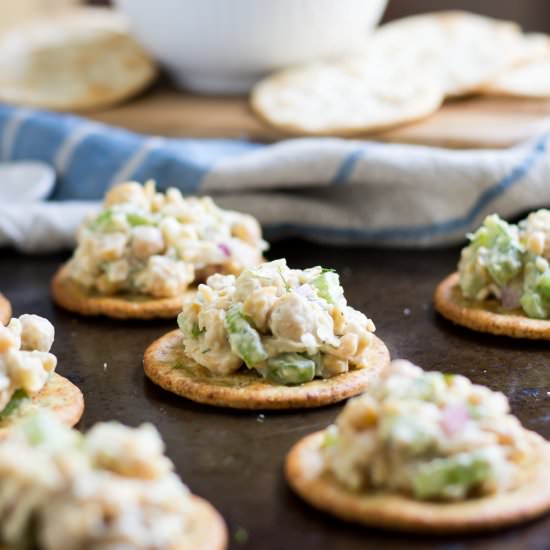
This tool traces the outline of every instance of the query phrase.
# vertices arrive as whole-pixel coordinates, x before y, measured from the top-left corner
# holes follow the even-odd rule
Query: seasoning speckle
[[[260,413],[257,417],[257,421],[261,423],[263,423],[264,422],[266,417],[265,416],[264,414]]]
[[[245,544],[248,540],[249,536],[247,531],[246,529],[242,527],[238,527],[234,535],[235,542],[238,544]]]

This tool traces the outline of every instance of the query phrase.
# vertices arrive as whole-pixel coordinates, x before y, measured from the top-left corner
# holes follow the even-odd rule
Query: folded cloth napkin
[[[99,208],[98,202],[108,188],[120,181],[156,179],[160,190],[174,185],[185,193],[210,194],[223,207],[251,213],[261,221],[268,239],[296,236],[326,243],[367,244],[390,246],[429,246],[459,242],[487,213],[496,212],[508,217],[550,203],[550,174],[549,133],[535,140],[507,150],[448,150],[422,146],[387,144],[358,140],[325,138],[291,139],[274,144],[261,144],[240,140],[173,139],[140,135],[73,116],[0,106],[0,160],[38,160],[53,164],[57,173],[56,187],[47,202],[23,205],[0,204],[0,245],[11,245],[27,251],[63,249],[73,243],[76,229],[86,213]]]

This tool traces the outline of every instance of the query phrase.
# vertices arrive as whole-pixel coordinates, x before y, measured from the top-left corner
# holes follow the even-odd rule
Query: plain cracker
[[[74,426],[80,419],[84,410],[84,401],[82,393],[77,386],[72,383],[66,378],[54,372],[42,390],[27,401],[22,404],[5,419],[0,421],[0,438],[9,430],[13,429],[21,422],[39,410],[44,409],[48,410],[55,414],[63,423],[70,427]]]
[[[412,67],[426,78],[430,77],[440,82],[445,96],[454,97],[465,95],[476,91],[482,84],[495,77],[517,60],[523,57],[525,41],[517,24],[462,11],[444,11],[412,16],[393,21],[381,27],[373,36],[370,47],[375,56],[388,63],[398,62],[403,65]]]
[[[349,136],[387,129],[401,124],[418,120],[435,112],[443,102],[443,94],[437,83],[416,73],[405,78],[401,69],[390,70],[390,65],[369,64],[362,55],[340,61],[316,63],[276,73],[259,82],[251,92],[251,106],[260,117],[273,126],[288,133],[299,135],[330,135]]]
[[[51,286],[51,292],[55,303],[67,310],[86,316],[104,315],[112,318],[125,319],[138,319],[143,320],[161,318],[175,318],[181,310],[182,302],[185,297],[194,295],[195,289],[187,290],[183,295],[169,298],[153,298],[142,295],[135,295],[125,294],[110,296],[103,296],[88,291],[80,285],[69,278],[67,265],[63,265],[54,276]]]
[[[419,501],[396,493],[377,493],[370,495],[360,495],[347,490],[331,475],[322,471],[322,459],[320,453],[324,432],[320,431],[303,438],[292,448],[287,457],[285,468],[286,477],[293,490],[312,506],[348,521],[401,531],[435,534],[464,533],[491,530],[530,520],[550,510],[550,444],[533,432],[529,432],[532,452],[537,453],[538,459],[528,480],[516,490],[492,496],[451,503],[436,503]]]
[[[494,299],[479,301],[469,300],[463,297],[459,284],[459,274],[455,272],[444,279],[438,286],[435,292],[434,299],[435,309],[446,318],[454,323],[477,331],[517,338],[523,338],[545,340],[550,340],[550,321],[528,318],[521,309],[513,310],[507,310],[501,307],[498,301]]]
[[[157,75],[156,65],[129,33],[125,19],[113,10],[98,8],[78,8],[65,13],[24,23],[3,34],[0,40],[0,100],[13,103],[57,110],[83,110],[100,108],[117,103],[138,93],[150,84]]]
[[[11,306],[9,301],[0,292],[0,324],[6,325],[10,320],[12,312]]]
[[[534,33],[528,33],[523,38],[522,53],[517,63],[503,71],[492,80],[480,87],[479,92],[489,95],[524,98],[550,98],[550,37],[544,34]]]
[[[265,381],[255,372],[243,371],[224,376],[212,374],[208,370],[185,355],[181,331],[175,330],[157,340],[147,348],[144,358],[144,369],[147,376],[154,382],[166,390],[200,403],[216,406],[252,410],[307,408],[318,407],[335,403],[363,392],[369,385],[373,377],[389,364],[389,353],[383,342],[374,335],[370,349],[369,368],[355,369],[328,379],[315,380],[298,386],[286,386]]]

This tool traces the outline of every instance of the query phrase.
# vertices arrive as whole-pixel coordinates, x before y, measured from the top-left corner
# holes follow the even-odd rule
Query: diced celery
[[[322,444],[322,448],[325,449],[333,447],[338,443],[339,436],[338,429],[336,425],[332,424],[325,429]]]
[[[544,304],[543,299],[536,291],[532,290],[533,291],[528,291],[523,294],[520,300],[520,303],[527,316],[531,318],[544,319],[548,317],[548,311]]]
[[[539,276],[537,283],[537,289],[544,298],[550,299],[550,269]]]
[[[259,333],[254,329],[242,313],[242,304],[238,303],[233,305],[226,313],[224,324],[229,336],[229,341],[232,351],[244,361],[248,368],[252,368],[257,364],[267,359],[268,355],[263,347]]]
[[[35,446],[45,446],[52,450],[59,449],[65,449],[78,443],[82,437],[80,433],[67,427],[51,412],[41,411],[29,417],[21,426],[27,440],[30,445]]]
[[[182,312],[180,312],[177,317],[177,322],[178,326],[182,332],[186,337],[192,337],[193,324],[186,315]]]
[[[142,225],[151,225],[151,220],[145,216],[137,213],[128,213],[126,217],[129,224],[133,227],[139,226]]]
[[[315,362],[311,359],[303,356],[297,353],[284,353],[268,359],[266,377],[272,381],[280,384],[289,385],[302,384],[312,380],[315,376]]]
[[[481,457],[473,455],[459,455],[451,458],[438,458],[419,466],[413,480],[413,489],[415,497],[419,499],[456,499],[463,498],[475,487],[487,479],[490,473],[490,464]]]
[[[112,209],[106,209],[95,217],[91,224],[91,228],[94,230],[103,230],[108,229],[111,225],[113,221],[113,217],[114,213]]]
[[[523,258],[524,250],[521,244],[515,227],[501,219],[495,214],[485,218],[481,227],[473,234],[469,234],[470,244],[463,251],[459,267],[461,278],[461,288],[466,297],[473,298],[492,281],[502,288],[521,273],[523,266]],[[487,272],[492,280],[487,280]],[[485,265],[485,270],[479,267]]]
[[[0,413],[0,421],[2,421],[15,412],[28,398],[27,394],[22,390],[15,391],[10,400],[4,408]]]
[[[311,283],[317,290],[318,296],[331,304],[335,304],[340,300],[343,295],[343,290],[340,284],[338,273],[331,271],[324,271],[314,279]]]

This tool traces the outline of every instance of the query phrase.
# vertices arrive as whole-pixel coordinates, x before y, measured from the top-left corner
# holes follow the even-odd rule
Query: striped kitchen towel
[[[39,160],[51,164],[58,173],[55,188],[46,201],[29,204],[0,204],[0,245],[11,245],[27,251],[61,249],[72,245],[76,228],[86,213],[98,207],[98,202],[108,188],[120,181],[156,179],[160,190],[174,185],[187,194],[210,194],[221,206],[251,213],[261,221],[268,239],[295,236],[326,243],[371,244],[386,246],[428,246],[457,243],[489,213],[496,212],[508,217],[536,207],[550,205],[550,134],[508,150],[450,150],[419,146],[381,143],[359,140],[324,138],[291,139],[274,144],[260,144],[242,140],[173,139],[140,135],[73,116],[16,108],[0,105],[0,160]]]

